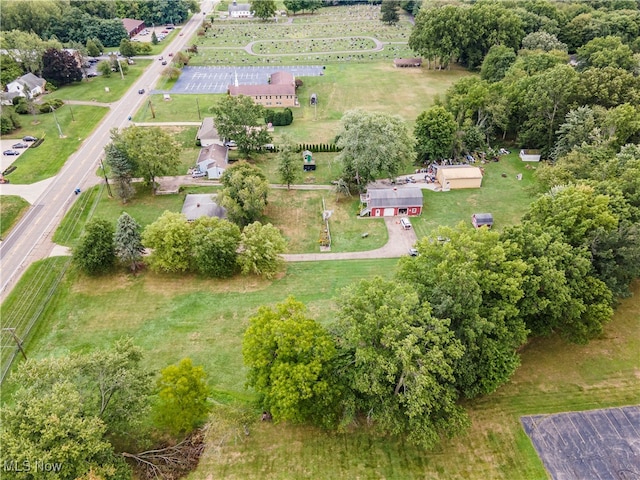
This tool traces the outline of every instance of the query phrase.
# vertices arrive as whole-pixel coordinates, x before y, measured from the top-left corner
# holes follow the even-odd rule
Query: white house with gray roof
[[[228,13],[231,18],[246,18],[253,17],[253,13],[251,10],[251,5],[247,3],[239,4],[234,0],[232,4],[228,8]]]
[[[32,73],[28,73],[7,84],[7,92],[16,94],[19,96],[32,98],[42,94],[45,92],[46,80],[37,76]]]

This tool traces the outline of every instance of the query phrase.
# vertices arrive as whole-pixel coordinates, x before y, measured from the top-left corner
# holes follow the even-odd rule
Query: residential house
[[[215,143],[201,148],[197,162],[198,171],[207,174],[207,178],[212,179],[219,179],[228,165],[228,148],[224,146]]]
[[[255,103],[268,107],[290,107],[299,106],[298,100],[296,95],[295,76],[288,71],[279,71],[271,74],[269,84],[264,85],[238,85],[237,80],[234,85],[229,85],[229,95],[234,96],[243,95],[251,97]]]
[[[421,214],[423,206],[423,194],[421,188],[411,187],[396,187],[392,188],[368,189],[366,193],[361,196],[361,202],[367,206],[360,212],[360,216],[370,215],[372,217],[386,217],[402,215],[417,216]]]
[[[220,139],[218,132],[215,126],[213,117],[205,117],[202,121],[196,135],[196,144],[200,146],[205,147],[209,146],[213,144],[217,144],[222,145],[223,143],[222,139]]]
[[[186,217],[188,221],[193,221],[201,217],[211,217],[226,218],[226,209],[215,202],[213,194],[187,194],[182,208],[182,212]]]
[[[37,76],[32,73],[28,73],[7,84],[7,93],[15,93],[23,97],[33,98],[44,93],[45,92],[46,80]]]

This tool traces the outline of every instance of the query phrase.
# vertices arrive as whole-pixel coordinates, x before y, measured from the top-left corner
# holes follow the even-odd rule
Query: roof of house
[[[407,207],[411,206],[422,205],[423,201],[423,194],[421,188],[404,187],[401,188],[367,189],[367,206],[371,208],[374,207]]]
[[[451,166],[436,166],[437,170],[442,174],[444,178],[449,180],[454,179],[473,179],[482,178],[483,176],[482,172],[480,168],[468,165],[453,165]]]
[[[292,73],[285,71],[278,71],[271,74],[270,80],[270,84],[250,85],[229,85],[229,91],[231,95],[246,95],[250,96],[265,95],[295,95],[295,81]]]
[[[202,147],[199,154],[197,162],[198,166],[199,165],[204,162],[208,162],[207,166],[212,162],[223,168],[227,166],[227,161],[228,147],[217,144],[213,144],[206,147]]]
[[[251,5],[249,4],[238,4],[234,3],[228,7],[228,12],[243,11],[251,11]]]
[[[204,216],[212,217],[225,218],[226,216],[226,210],[222,207],[216,204],[211,194],[187,194],[182,209],[182,213],[186,216],[187,220],[191,221]]]
[[[124,27],[128,34],[129,33],[130,33],[143,26],[144,26],[144,21],[140,20],[127,18],[124,18],[120,21],[122,21]]]
[[[33,90],[34,88],[39,87],[44,88],[45,84],[46,84],[46,80],[32,73],[28,73],[23,75],[15,80],[15,81],[23,84],[27,86],[29,90]]]
[[[201,139],[199,140],[206,139],[219,139],[218,131],[215,126],[213,117],[205,117],[202,121],[201,125],[198,130],[196,138]]]

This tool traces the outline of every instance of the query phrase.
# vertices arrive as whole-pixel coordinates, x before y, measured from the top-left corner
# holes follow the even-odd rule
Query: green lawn
[[[18,196],[2,195],[4,196],[0,196],[0,239],[4,239],[14,225],[18,222],[21,217],[29,208],[29,203],[25,200]]]
[[[436,192],[424,190],[424,204],[422,216],[411,220],[418,238],[428,235],[440,226],[453,226],[461,222],[470,224],[473,213],[492,213],[494,217],[494,228],[500,230],[507,226],[518,223],[535,197],[534,164],[522,162],[515,153],[500,157],[500,161],[479,165],[485,172],[481,189],[470,189],[452,190],[448,192]],[[516,174],[522,174],[522,180],[517,180]]]
[[[62,87],[54,92],[48,94],[46,98],[59,98],[64,100],[87,101],[93,101],[105,103],[109,103],[119,100],[124,94],[141,75],[153,60],[136,59],[134,65],[130,65],[127,73],[123,80],[118,72],[113,73],[108,78],[101,75],[70,85]],[[107,87],[109,91],[104,91]]]
[[[108,111],[108,108],[80,105],[64,105],[55,112],[57,120],[64,137],[60,138],[54,115],[50,113],[33,116],[21,116],[22,128],[6,136],[13,138],[21,138],[27,134],[46,139],[39,147],[28,149],[13,163],[18,168],[6,177],[13,183],[22,184],[30,184],[50,177],[58,173],[70,155],[74,153],[82,143],[92,132]]]

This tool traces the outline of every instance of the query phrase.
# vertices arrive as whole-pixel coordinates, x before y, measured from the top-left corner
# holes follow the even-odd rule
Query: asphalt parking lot
[[[234,84],[236,77],[239,85],[262,84],[268,84],[270,75],[277,71],[288,71],[297,77],[321,76],[324,72],[324,66],[248,66],[226,67],[206,67],[202,66],[192,67],[185,66],[178,81],[170,91],[175,94],[183,94],[226,93],[229,85]]]

